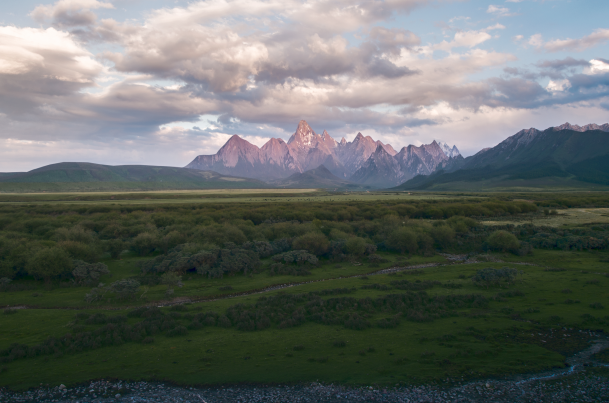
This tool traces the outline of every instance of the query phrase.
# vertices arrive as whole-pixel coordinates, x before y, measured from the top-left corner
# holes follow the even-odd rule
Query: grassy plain
[[[439,295],[477,293],[492,299],[497,293],[518,289],[524,295],[493,300],[486,310],[460,310],[459,316],[439,319],[426,323],[403,321],[394,329],[371,328],[364,330],[351,330],[339,325],[325,325],[310,323],[287,329],[273,328],[251,332],[211,327],[190,331],[187,335],[174,338],[160,336],[150,345],[131,343],[73,354],[27,358],[6,364],[0,384],[18,389],[36,386],[41,382],[73,384],[95,378],[149,379],[167,380],[180,384],[203,384],[248,382],[279,383],[317,380],[355,384],[385,384],[439,381],[448,377],[455,379],[538,371],[562,366],[566,355],[586,346],[587,338],[578,329],[609,330],[606,309],[594,309],[589,306],[596,303],[609,307],[609,264],[599,261],[608,254],[587,252],[571,253],[543,251],[526,258],[494,254],[479,256],[480,260],[505,260],[501,262],[454,264],[426,268],[416,275],[383,274],[359,278],[336,278],[268,292],[264,295],[304,293],[326,289],[356,287],[357,291],[352,297],[365,298],[401,292],[397,290],[380,291],[360,288],[365,284],[377,283],[389,286],[395,279],[431,280],[460,285],[457,289],[438,286],[427,292]],[[41,305],[69,304],[78,309],[21,309],[15,314],[3,316],[3,325],[0,331],[0,349],[16,341],[34,345],[49,336],[61,337],[74,326],[75,312],[126,314],[120,306],[90,307],[70,296],[71,289],[47,290],[48,297],[38,297]],[[469,279],[478,268],[512,266],[523,271],[517,284],[507,289],[475,287]],[[254,304],[261,294],[187,304],[188,312],[213,311],[220,312],[237,303]],[[177,297],[205,296],[207,291],[220,285],[234,284],[237,290],[242,279],[233,278],[222,280],[201,280],[207,287],[190,286],[190,280]],[[30,302],[29,292],[3,293],[1,305]],[[330,274],[321,266],[310,280]],[[591,315],[601,320],[585,324],[582,314]],[[334,341],[344,341],[347,347],[334,347]],[[516,261],[542,265],[515,265]],[[133,265],[133,258],[120,264]],[[563,271],[547,271],[544,266]],[[345,271],[351,274],[357,271],[350,268]],[[156,299],[151,291],[149,301]],[[387,315],[376,314],[374,319]]]
[[[537,226],[562,227],[566,226],[569,227],[593,224],[605,224],[609,223],[609,208],[574,208],[572,209],[565,209],[557,210],[557,214],[545,216],[539,215],[528,217],[516,217],[504,219],[494,219],[483,220],[483,224],[490,225],[522,224],[527,223]]]
[[[439,382],[540,371],[564,366],[565,357],[588,346],[589,330],[609,332],[609,253],[605,251],[534,250],[531,255],[519,256],[508,253],[476,253],[468,263],[447,259],[453,257],[437,253],[427,257],[378,251],[387,261],[379,266],[361,262],[332,263],[325,260],[307,276],[268,276],[268,272],[211,279],[185,274],[183,287],[176,289],[171,301],[165,297],[166,286],[159,285],[140,290],[135,300],[85,304],[84,297],[91,287],[60,287],[26,279],[15,281],[23,290],[0,292],[0,307],[23,307],[0,315],[0,351],[17,342],[30,346],[80,330],[95,332],[101,326],[77,320],[77,313],[127,316],[136,306],[163,306],[161,310],[187,328],[193,315],[213,311],[222,314],[235,304],[255,304],[263,296],[303,294],[338,289],[356,289],[347,297],[374,299],[405,292],[392,286],[392,281],[439,281],[425,292],[431,296],[480,294],[490,301],[484,308],[458,308],[449,315],[422,322],[401,318],[398,326],[384,329],[375,325],[359,331],[341,325],[306,322],[298,326],[250,331],[214,326],[192,329],[177,338],[158,333],[151,344],[131,342],[82,351],[24,357],[0,364],[0,385],[19,390],[46,384],[72,385],[93,379],[162,380],[180,384],[281,383],[313,381],[384,385]],[[220,202],[250,202],[254,205],[287,202],[351,201],[355,202],[467,200],[485,198],[490,194],[413,194],[393,192],[335,194],[306,190],[281,190],[261,194],[257,191],[180,191],[145,193],[76,193],[0,195],[2,204],[131,205]],[[530,215],[488,219],[486,225],[525,224],[578,227],[607,223],[607,208],[562,209],[557,216]],[[477,270],[488,268],[511,267],[521,271],[514,285],[487,288],[474,285],[471,279]],[[129,252],[119,260],[102,259],[112,274],[99,280],[107,282],[138,276],[140,258]],[[418,266],[426,264],[434,266],[383,274],[373,274],[384,268]],[[378,310],[366,318],[373,324],[392,315]],[[538,199],[546,196],[511,194],[506,199]],[[167,303],[183,303],[186,310],[175,312]],[[293,286],[253,294],[261,289],[288,284]],[[128,317],[127,324],[137,324],[142,318]],[[378,283],[377,288],[361,287]]]
[[[56,193],[34,193],[0,194],[0,204],[29,204],[38,205],[43,204],[56,205],[129,205],[183,204],[218,203],[269,203],[340,202],[425,201],[463,199],[473,198],[478,199],[488,197],[483,195],[459,195],[447,194],[396,192],[340,192],[334,193],[312,189],[282,189],[264,190],[264,194],[258,189],[240,189],[238,190],[192,190],[157,192],[111,192],[89,193],[76,192]]]

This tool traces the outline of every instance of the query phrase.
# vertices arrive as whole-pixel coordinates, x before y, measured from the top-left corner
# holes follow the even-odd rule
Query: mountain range
[[[470,184],[476,182],[491,187],[512,187],[536,182],[541,184],[559,178],[565,181],[590,183],[609,185],[609,124],[598,125],[594,124],[579,126],[566,123],[541,131],[534,128],[522,130],[493,147],[485,149],[470,157],[453,159],[452,164],[441,164],[433,174],[425,176],[417,176],[396,188],[405,190],[426,189],[444,189],[471,188]]]
[[[328,171],[338,179],[347,180],[352,183],[374,188],[384,188],[396,186],[418,175],[428,175],[435,172],[436,168],[454,164],[450,162],[462,157],[456,147],[434,141],[430,144],[418,146],[411,145],[404,147],[398,152],[390,145],[358,133],[350,143],[344,137],[338,142],[324,130],[321,135],[317,133],[302,119],[295,132],[287,142],[274,137],[260,148],[234,134],[215,155],[199,155],[185,168],[215,171],[223,174],[253,178],[273,183],[279,180],[323,166]]]

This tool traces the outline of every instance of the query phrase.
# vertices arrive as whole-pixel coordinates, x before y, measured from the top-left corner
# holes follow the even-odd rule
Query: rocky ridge
[[[186,167],[204,170],[211,170],[221,173],[255,178],[267,181],[272,181],[286,178],[295,173],[301,173],[317,168],[322,165],[336,177],[353,182],[378,188],[395,186],[419,174],[427,175],[435,171],[438,166],[445,161],[460,155],[456,146],[451,147],[445,143],[434,142],[417,147],[412,145],[403,148],[398,152],[390,145],[358,133],[351,143],[342,138],[339,143],[325,130],[319,135],[305,121],[301,119],[295,132],[286,143],[282,139],[272,138],[260,148],[243,139],[237,135],[233,135],[215,155],[199,155]]]

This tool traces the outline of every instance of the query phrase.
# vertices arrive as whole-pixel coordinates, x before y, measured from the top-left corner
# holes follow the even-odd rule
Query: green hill
[[[269,185],[259,180],[222,175],[216,172],[173,167],[136,165],[110,166],[90,163],[70,162],[65,162],[46,166],[22,173],[6,173],[0,174],[0,192],[72,191],[132,190],[195,189],[234,188],[269,188]]]

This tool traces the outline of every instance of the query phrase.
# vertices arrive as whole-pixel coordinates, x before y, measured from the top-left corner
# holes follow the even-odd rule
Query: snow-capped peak
[[[447,157],[452,158],[457,156],[461,154],[460,153],[456,146],[457,145],[450,146],[445,142],[437,141],[437,143]]]

